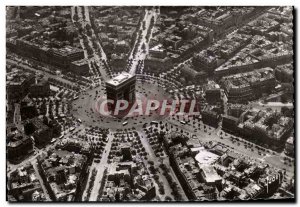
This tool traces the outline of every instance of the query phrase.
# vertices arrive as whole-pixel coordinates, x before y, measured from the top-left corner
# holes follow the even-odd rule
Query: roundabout
[[[85,126],[95,126],[112,129],[127,128],[140,128],[146,123],[153,121],[161,121],[165,119],[165,116],[162,116],[158,113],[152,113],[151,111],[149,115],[136,115],[128,117],[119,118],[111,115],[107,116],[100,114],[96,107],[100,98],[106,99],[106,91],[105,86],[106,85],[102,84],[95,88],[86,90],[81,92],[77,99],[72,102],[72,107],[71,114],[82,122]],[[136,99],[143,103],[147,100],[156,100],[161,103],[164,100],[171,100],[171,95],[166,92],[159,84],[156,80],[141,80],[137,79],[135,90]]]

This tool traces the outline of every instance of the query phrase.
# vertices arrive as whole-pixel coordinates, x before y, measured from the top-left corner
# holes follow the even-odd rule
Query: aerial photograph
[[[295,111],[294,6],[81,6],[71,5],[67,6],[6,6],[6,46],[5,50],[6,118],[6,178],[6,202],[11,203],[36,202],[97,202],[101,203],[128,202],[233,202],[279,202],[295,202]]]

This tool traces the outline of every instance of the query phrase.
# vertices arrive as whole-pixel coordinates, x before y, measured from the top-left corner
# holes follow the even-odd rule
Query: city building
[[[248,186],[243,189],[244,190],[242,194],[240,195],[239,196],[240,199],[245,200],[254,199],[259,197],[263,192],[264,191],[262,187],[256,183],[250,183]]]
[[[35,168],[30,164],[25,164],[25,165],[18,168],[12,172],[10,174],[8,178],[9,178],[7,185],[8,185],[8,190],[7,192],[8,196],[8,200],[11,202],[21,201],[22,202],[42,202],[46,201],[45,193],[37,176],[37,172],[33,169]]]
[[[263,187],[264,191],[263,195],[260,197],[268,197],[276,192],[280,186],[282,182],[282,172],[277,170],[271,169],[267,169],[265,174],[261,177],[259,178],[258,183],[260,185]]]
[[[53,131],[51,128],[44,124],[42,120],[37,117],[29,120],[26,120],[24,124],[24,130],[26,135],[31,136],[35,139],[34,140],[35,146],[40,147],[42,147],[49,143],[50,143],[51,139],[52,139]]]
[[[45,154],[41,155],[38,159],[38,166],[46,187],[51,199],[54,201],[77,201],[81,198],[84,188],[87,177],[87,157],[84,155],[64,150],[56,150],[52,151],[49,151]]]
[[[230,132],[236,132],[238,128],[237,127],[239,122],[239,118],[237,118],[233,116],[227,115],[223,115],[222,122],[222,130]]]
[[[244,72],[249,72],[255,70],[253,69],[258,69],[268,67],[275,68],[279,65],[282,65],[290,63],[293,61],[293,52],[289,49],[292,45],[292,42],[280,42],[276,41],[274,42],[270,41],[267,37],[259,35],[252,36],[251,42],[233,57],[226,62],[215,70],[215,74],[219,79],[223,76],[236,74]]]
[[[175,145],[170,148],[170,164],[176,174],[177,177],[187,196],[190,200],[202,200],[204,196],[203,195],[198,189],[200,185],[200,183],[197,178],[197,173],[198,175],[200,171],[192,157],[188,157],[188,149],[185,147],[180,146],[182,145]]]
[[[28,93],[31,85],[33,84],[35,80],[34,75],[28,72],[24,72],[17,69],[12,69],[12,71],[6,75],[6,80],[7,100],[10,102],[14,102],[19,101],[25,97]]]
[[[261,68],[263,69],[256,70],[252,72],[238,74],[230,76],[226,76],[221,79],[221,85],[224,90],[230,103],[247,103],[247,102],[261,97],[263,93],[270,93],[274,89],[276,84],[275,79],[272,68]]]
[[[79,75],[83,76],[87,76],[89,73],[89,67],[88,60],[86,59],[83,59],[79,60],[71,62],[69,70],[73,73]]]
[[[207,105],[201,110],[201,114],[203,123],[216,128],[218,127],[220,120],[220,114],[222,114],[222,108],[221,106]]]
[[[27,119],[31,119],[37,116],[38,116],[38,112],[36,107],[35,104],[26,97],[21,101],[20,108],[20,112],[22,122],[23,121]]]
[[[198,71],[193,68],[193,67],[188,65],[184,65],[181,70],[181,74],[187,79],[185,80],[189,80],[188,83],[197,84],[201,84],[206,83],[206,80],[208,76],[206,72],[202,70]]]
[[[65,47],[58,49],[52,49],[51,52],[51,57],[48,59],[49,63],[55,65],[64,69],[68,69],[71,63],[75,61],[80,60],[84,58],[84,53],[82,49],[76,48],[69,46],[65,46]]]
[[[189,148],[180,144],[173,146],[169,149],[170,157],[170,163],[185,193],[190,200],[212,200],[218,198],[218,191],[216,187],[219,186],[221,179],[216,172],[212,169],[210,167],[207,163],[202,163],[200,168],[198,163],[197,165],[195,160],[197,159],[201,162],[203,156],[197,154],[194,160]],[[211,170],[211,172],[207,171]]]
[[[180,47],[183,43],[182,38],[178,36],[172,35],[172,36],[165,38],[164,43],[164,44],[167,48],[169,46],[173,48],[171,49],[177,50],[179,46]]]
[[[290,137],[286,140],[285,149],[285,153],[290,156],[292,156],[296,153],[293,152],[295,151],[294,148],[294,137]]]
[[[201,168],[205,166],[210,166],[214,164],[219,158],[220,156],[207,150],[202,148],[203,149],[195,149],[197,154],[196,153],[195,159],[200,167]]]
[[[267,144],[274,149],[283,149],[287,138],[289,137],[293,127],[293,122],[292,118],[283,116],[280,112],[275,111],[267,109],[268,110],[258,110],[253,109],[246,112],[242,114],[241,119],[241,123],[239,123],[238,127],[241,134],[253,142],[255,140],[261,143]]]
[[[149,175],[144,172],[145,168],[144,164],[141,162],[133,163],[135,162],[121,162],[123,163],[111,164],[108,170],[106,183],[105,181],[104,185],[104,189],[101,198],[102,201],[148,201],[154,198],[156,195],[155,187]]]
[[[267,35],[272,31],[274,31],[280,28],[280,23],[274,19],[274,14],[266,13],[265,14],[261,16],[254,21],[250,22],[249,25],[251,28],[252,33],[259,35]]]
[[[35,81],[30,87],[29,91],[30,93],[30,97],[45,97],[49,96],[51,91],[50,90],[50,85],[47,78],[43,77],[36,77]]]
[[[221,186],[222,179],[217,173],[213,166],[202,166],[200,172],[201,177],[202,181],[206,183],[207,185],[220,186]]]
[[[150,55],[147,55],[144,61],[144,71],[151,74],[153,73],[157,75],[161,74],[161,73],[166,71],[170,68],[172,67],[172,63],[173,63],[171,58],[167,56],[165,57],[161,57],[153,56],[153,54],[148,54]]]
[[[152,57],[161,59],[165,58],[167,54],[165,49],[163,48],[162,44],[159,44],[149,49],[149,55]]]
[[[32,141],[29,136],[26,135],[20,131],[13,125],[9,126],[8,125],[6,131],[7,135],[7,140],[6,138],[7,146],[7,158],[10,162],[15,163],[17,163],[21,161],[27,156],[31,153],[33,152],[33,145]]]
[[[221,95],[221,91],[220,86],[213,81],[211,81],[207,83],[207,86],[205,92],[205,97],[206,101],[210,104],[216,104],[222,102]]]
[[[229,8],[225,7],[220,7],[218,8],[204,9],[199,11],[194,17],[194,21],[201,25],[203,25],[213,29],[214,35],[215,36],[223,35],[224,31],[230,27],[239,25],[240,24],[244,21],[245,21],[252,16],[254,16],[258,11],[259,13],[259,9],[252,7]]]
[[[227,107],[227,114],[230,116],[237,117],[235,118],[240,118],[243,113],[249,109],[250,108],[246,105],[240,104],[233,104],[229,103]]]
[[[17,39],[16,43],[16,47],[18,48],[19,53],[27,57],[55,66],[61,68],[59,69],[68,70],[70,67],[72,62],[83,59],[84,58],[84,54],[83,50],[76,47],[68,46],[62,46],[58,48],[51,48],[51,47],[47,45],[43,45],[37,42],[34,42],[26,40],[26,37],[21,38]]]
[[[290,64],[280,65],[278,65],[275,69],[275,75],[276,79],[280,81],[280,82],[287,83],[292,83],[294,82],[294,78],[293,65],[291,62]]]

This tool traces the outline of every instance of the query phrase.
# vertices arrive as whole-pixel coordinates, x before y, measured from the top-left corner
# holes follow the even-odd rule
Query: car
[[[180,121],[181,124],[186,124],[186,122],[184,121]]]

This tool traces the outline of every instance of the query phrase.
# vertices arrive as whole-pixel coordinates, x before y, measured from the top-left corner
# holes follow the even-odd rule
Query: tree
[[[282,95],[281,98],[281,102],[283,103],[287,103],[288,102],[288,98],[287,95]]]
[[[92,36],[92,30],[87,30],[86,32],[88,36]]]
[[[79,19],[78,15],[76,14],[74,14],[73,19],[76,23]],[[75,8],[76,8],[76,7],[75,6]]]
[[[288,107],[284,106],[281,108],[281,111],[282,115],[287,116],[288,115],[290,110],[289,109]]]
[[[159,193],[163,195],[165,194],[164,186],[162,185],[160,185],[159,188]]]
[[[141,48],[144,52],[146,48],[145,43],[143,43]]]
[[[165,199],[165,201],[172,201],[172,198],[170,196],[166,196]]]

